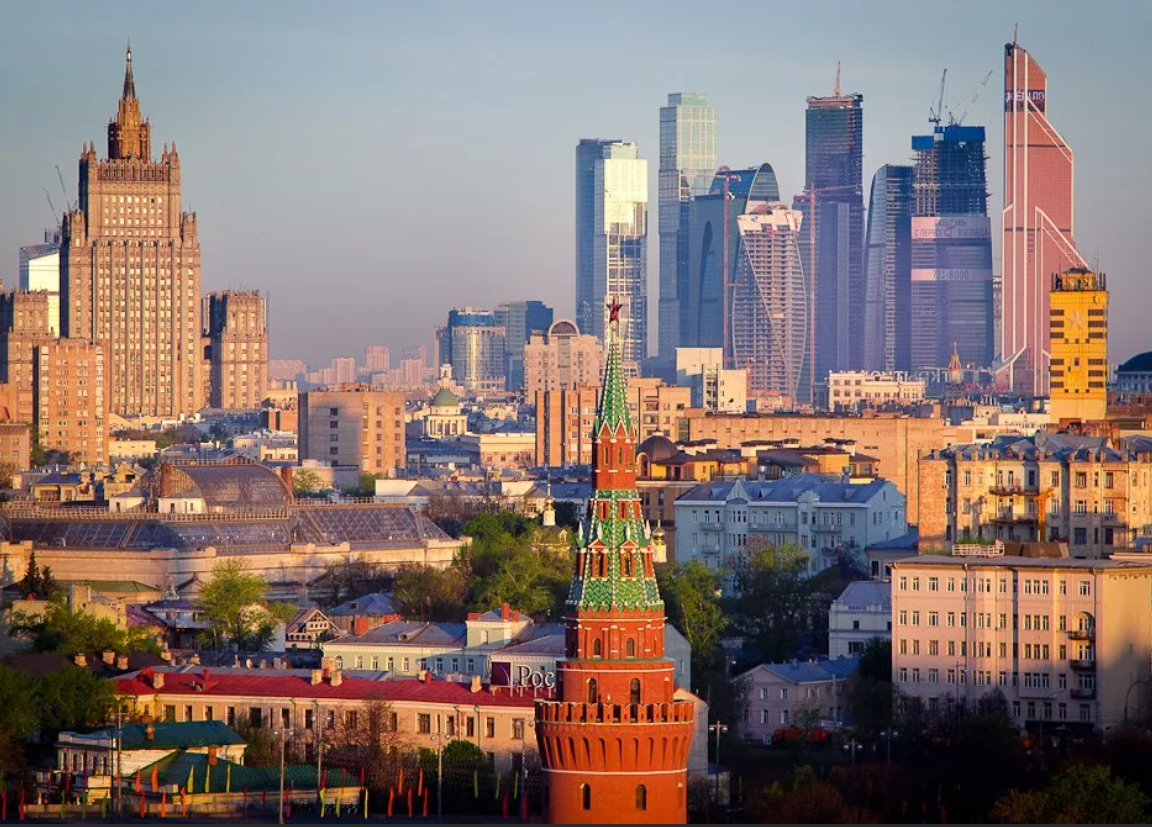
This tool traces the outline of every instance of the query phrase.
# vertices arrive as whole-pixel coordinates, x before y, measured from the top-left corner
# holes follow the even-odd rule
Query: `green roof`
[[[622,367],[622,359],[617,322],[613,322],[609,334],[609,348],[593,432],[595,436],[606,426],[614,433],[622,426],[626,433],[631,434],[632,426],[627,396],[627,386]]]
[[[175,785],[187,789],[191,780],[191,787],[188,791],[193,794],[208,792],[238,792],[246,790],[250,793],[279,789],[280,779],[279,766],[261,768],[249,767],[222,759],[211,765],[205,753],[176,752],[140,769],[140,775],[146,786],[154,765],[157,770],[157,779],[160,786]],[[286,765],[284,777],[286,788],[317,789],[317,773],[315,765]],[[338,769],[327,769],[324,773],[327,787],[359,786],[359,775]]]
[[[199,722],[161,722],[152,724],[154,737],[147,739],[147,724],[125,724],[122,728],[122,748],[127,750],[140,749],[184,749],[188,748],[244,744],[245,740],[237,733],[221,721],[203,721]],[[117,731],[114,727],[97,733],[93,737],[116,737]]]
[[[431,405],[437,407],[458,407],[460,403],[460,398],[447,387],[441,387],[434,396],[431,401]]]

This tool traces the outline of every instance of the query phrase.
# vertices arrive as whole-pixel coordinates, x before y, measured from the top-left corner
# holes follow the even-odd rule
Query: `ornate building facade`
[[[61,324],[63,336],[93,340],[105,346],[112,412],[122,415],[169,416],[194,412],[202,406],[200,296],[200,252],[195,214],[181,212],[179,159],[174,145],[165,146],[158,162],[151,158],[151,124],[143,117],[136,94],[129,48],[122,93],[116,117],[108,124],[108,155],[99,161],[94,143],[85,143],[80,159],[77,208],[64,216],[61,241]]]
[[[209,343],[210,388],[208,404],[215,408],[228,409],[250,409],[260,407],[268,386],[268,338],[266,301],[258,291],[223,291],[209,294],[203,304],[206,331]]]
[[[551,823],[686,823],[687,760],[694,730],[695,708],[693,702],[675,699],[674,663],[664,652],[665,613],[653,569],[655,541],[643,514],[635,477],[636,436],[629,407],[618,332],[620,306],[613,301],[609,316],[612,335],[594,429],[593,491],[588,522],[578,534],[576,567],[566,607],[565,659],[557,663],[556,697],[536,702],[536,731],[547,782],[544,817]]]

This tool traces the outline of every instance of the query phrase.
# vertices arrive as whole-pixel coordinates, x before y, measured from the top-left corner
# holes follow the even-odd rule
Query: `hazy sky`
[[[1151,346],[1148,241],[1152,166],[1145,162],[1152,118],[1148,104],[1147,33],[1152,27],[1152,3],[967,0],[958,3],[906,2],[469,2],[387,3],[203,2],[3,3],[0,21],[0,278],[16,283],[18,246],[38,242],[52,218],[41,187],[62,207],[57,164],[74,199],[80,144],[90,138],[106,153],[105,125],[120,93],[125,38],[132,38],[137,93],[153,126],[153,152],[175,139],[181,156],[184,206],[199,213],[204,289],[259,288],[269,295],[272,355],[322,362],[335,355],[361,355],[366,344],[428,343],[450,306],[539,297],[569,316],[573,306],[573,149],[581,136],[637,140],[650,168],[649,305],[656,307],[658,110],[672,91],[706,91],[719,109],[718,146],[721,162],[733,166],[772,162],[786,198],[802,186],[805,95],[831,93],[837,59],[843,62],[842,87],[865,94],[865,189],[878,165],[910,161],[909,135],[923,132],[943,67],[948,67],[947,102],[959,113],[989,69],[996,72],[965,122],[989,127],[990,209],[996,229],[1002,205],[1002,54],[1013,30],[1049,73],[1048,114],[1077,153],[1076,237],[1084,257],[1110,274],[1113,363]]]

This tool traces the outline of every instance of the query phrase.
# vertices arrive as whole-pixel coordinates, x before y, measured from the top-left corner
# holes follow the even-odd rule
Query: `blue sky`
[[[41,187],[62,207],[54,166],[59,165],[73,199],[80,143],[95,138],[101,153],[122,82],[124,40],[132,37],[137,92],[153,125],[154,148],[175,140],[181,154],[184,205],[200,214],[204,290],[256,287],[269,293],[272,356],[324,361],[335,355],[361,355],[366,344],[428,343],[450,306],[539,297],[570,315],[573,301],[573,171],[575,143],[583,136],[637,140],[650,165],[650,305],[656,307],[656,186],[658,111],[670,91],[706,91],[719,108],[718,146],[721,162],[734,166],[771,161],[787,198],[803,184],[804,96],[831,92],[837,59],[843,62],[842,88],[865,95],[865,188],[877,166],[909,160],[909,135],[923,132],[943,67],[948,67],[947,102],[958,112],[988,71],[995,73],[965,122],[988,126],[990,206],[995,228],[1002,202],[1002,48],[1019,22],[1019,38],[1049,72],[1048,113],[1077,153],[1076,236],[1085,259],[1109,273],[1113,311],[1111,362],[1152,346],[1147,250],[1152,167],[1143,161],[1149,123],[1145,34],[1152,26],[1152,3],[979,0],[945,4],[888,0],[755,4],[728,2],[464,2],[392,3],[202,2],[182,4],[135,2],[93,4],[5,3],[0,11],[0,182],[0,279],[15,284],[18,246],[37,242],[52,218]]]

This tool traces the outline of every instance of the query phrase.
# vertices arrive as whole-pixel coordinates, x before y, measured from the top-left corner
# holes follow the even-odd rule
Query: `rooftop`
[[[878,605],[890,607],[891,603],[891,585],[889,581],[869,580],[850,582],[835,602],[852,606],[871,606]]]
[[[1147,563],[1131,562],[1124,560],[1009,556],[983,557],[954,556],[941,554],[924,554],[892,561],[891,565],[894,571],[898,569],[923,568],[938,566],[1001,568],[1066,569],[1089,571],[1097,570],[1110,571],[1145,571],[1152,572],[1152,562]]]
[[[149,739],[147,735],[148,725],[139,723],[125,724],[121,727],[123,749],[183,749],[195,747],[234,745],[246,743],[243,738],[221,721],[201,721],[197,722],[159,722],[152,724],[153,734]],[[105,740],[116,737],[117,729],[111,728],[85,735],[73,734],[73,740],[91,739],[96,740]]]
[[[836,680],[844,680],[851,676],[860,660],[855,656],[827,660],[799,661],[776,664],[761,664],[745,672],[741,677],[752,677],[755,673],[763,671],[790,682],[798,684]]]
[[[381,625],[360,635],[347,635],[330,642],[336,646],[374,646],[387,645],[410,646],[421,648],[432,647],[458,648],[464,645],[466,638],[466,625],[462,623],[436,623],[401,620],[396,620]]]
[[[877,479],[861,484],[845,483],[830,481],[827,476],[812,474],[798,474],[782,479],[770,481],[749,481],[735,480],[710,481],[698,485],[680,497],[677,503],[694,501],[716,502],[738,497],[747,497],[748,501],[777,502],[793,502],[804,493],[813,493],[824,503],[838,503],[865,504],[892,485],[889,481]]]

